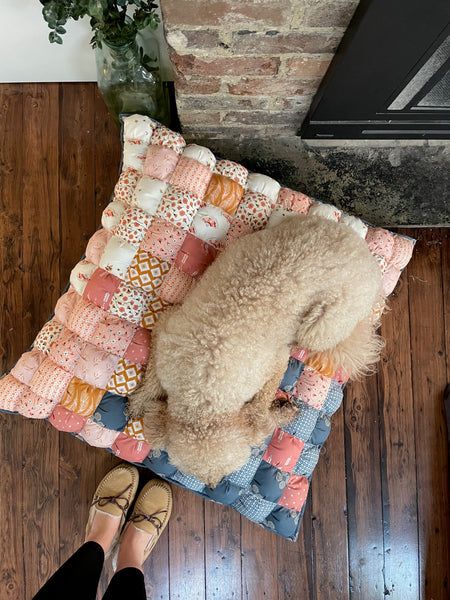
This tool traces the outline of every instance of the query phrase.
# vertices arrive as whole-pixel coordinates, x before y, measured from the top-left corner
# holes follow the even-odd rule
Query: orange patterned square
[[[142,328],[150,329],[154,326],[159,317],[165,309],[171,305],[165,301],[160,298],[153,298],[149,303],[144,313],[140,324]]]
[[[73,377],[69,384],[63,398],[60,403],[64,407],[70,411],[81,416],[89,417],[94,413],[102,398],[105,393],[103,389],[97,388],[87,383],[76,377]]]
[[[127,436],[138,440],[145,441],[143,421],[142,419],[129,419],[128,423],[123,432]]]
[[[207,204],[212,204],[219,207],[230,215],[234,215],[244,194],[244,189],[240,184],[226,176],[214,173],[212,176],[203,201]]]
[[[120,359],[114,372],[110,380],[107,385],[106,389],[119,395],[126,396],[136,389],[143,377],[144,369],[143,365],[134,364],[125,359]]]
[[[171,267],[169,263],[158,258],[143,250],[138,250],[129,267],[126,280],[134,286],[139,287],[148,292],[156,291],[161,285],[164,277]]]

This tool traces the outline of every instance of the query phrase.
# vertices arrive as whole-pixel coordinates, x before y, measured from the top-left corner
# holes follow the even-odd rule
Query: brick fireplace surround
[[[443,175],[448,170],[448,144],[418,141],[344,141],[310,142],[301,140],[296,135],[313,97],[358,4],[357,0],[200,0],[161,0],[164,26],[171,60],[174,66],[177,107],[183,133],[187,139],[208,145],[218,154],[242,162],[248,167],[271,175],[287,185],[334,203],[344,209],[379,225],[436,225],[450,222],[447,184]]]

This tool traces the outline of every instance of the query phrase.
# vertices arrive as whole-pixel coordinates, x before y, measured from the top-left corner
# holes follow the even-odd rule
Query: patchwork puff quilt
[[[199,480],[178,470],[164,451],[155,451],[145,438],[142,422],[127,417],[127,396],[140,385],[148,360],[151,331],[162,312],[170,305],[181,301],[216,256],[241,236],[275,224],[287,213],[312,213],[348,224],[365,240],[381,266],[385,295],[390,294],[412,254],[413,240],[367,225],[358,219],[342,213],[335,206],[318,202],[299,192],[285,188],[268,176],[248,172],[245,167],[229,160],[218,160],[208,148],[186,143],[183,137],[145,116],[133,115],[123,119],[123,166],[112,200],[103,212],[102,226],[88,242],[85,257],[72,270],[69,288],[57,302],[53,317],[42,327],[32,347],[0,381],[0,409],[36,419],[48,419],[58,430],[72,433],[89,444],[108,449],[122,459],[150,469],[162,477],[217,502],[229,505],[251,520],[287,538],[296,540],[312,474],[330,430],[330,418],[341,404],[345,377],[317,360],[309,360],[307,348],[294,349],[277,394],[290,397],[300,407],[297,416],[285,428],[275,430],[261,447],[254,448],[249,462],[212,489]]]

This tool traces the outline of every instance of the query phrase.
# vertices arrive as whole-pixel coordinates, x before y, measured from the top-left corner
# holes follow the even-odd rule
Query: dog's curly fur
[[[216,485],[222,477],[243,465],[249,458],[251,446],[259,444],[277,427],[294,417],[296,409],[293,404],[274,401],[275,393],[286,366],[292,345],[305,346],[313,352],[327,353],[328,359],[352,375],[362,374],[378,358],[380,343],[370,319],[371,310],[380,292],[381,272],[365,243],[349,227],[317,217],[296,216],[285,220],[275,227],[241,238],[220,255],[182,304],[164,313],[154,330],[152,356],[143,384],[130,400],[133,416],[143,416],[146,435],[152,446],[166,449],[172,463],[185,472],[196,476],[209,485]]]

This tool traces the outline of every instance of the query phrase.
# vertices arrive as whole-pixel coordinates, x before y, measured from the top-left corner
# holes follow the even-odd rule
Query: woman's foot
[[[88,519],[85,541],[93,541],[101,545],[106,556],[118,538],[129,508],[132,503],[138,487],[139,477],[138,470],[131,465],[123,464],[111,470],[101,481],[95,492]]]
[[[169,484],[161,480],[153,479],[146,484],[138,497],[132,514],[121,535],[116,570],[120,570],[129,567],[141,569],[145,561],[151,552],[167,524],[171,514],[172,506],[172,493]]]

